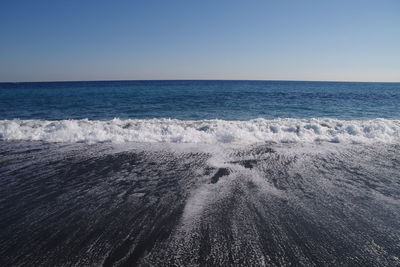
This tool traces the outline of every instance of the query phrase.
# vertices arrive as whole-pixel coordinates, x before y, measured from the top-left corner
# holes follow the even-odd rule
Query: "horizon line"
[[[8,84],[29,83],[65,83],[72,82],[70,83],[87,82],[125,82],[132,81],[132,82],[139,81],[137,82],[144,81],[260,81],[283,82],[326,82],[357,83],[400,83],[400,81],[362,81],[342,80],[344,81],[338,80],[299,80],[291,79],[287,80],[263,79],[110,79],[108,80],[55,80],[33,81],[0,81],[0,84],[5,84],[10,83]]]

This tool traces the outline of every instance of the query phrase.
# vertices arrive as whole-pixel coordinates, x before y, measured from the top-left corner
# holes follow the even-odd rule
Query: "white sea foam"
[[[223,143],[248,144],[263,142],[304,142],[308,143],[319,142],[364,143],[380,142],[389,143],[395,143],[400,142],[400,120],[375,119],[371,120],[341,120],[324,118],[312,119],[277,119],[269,120],[260,118],[246,121],[202,120],[196,121],[169,119],[115,119],[107,121],[93,120],[61,120],[57,121],[41,120],[0,120],[0,140],[36,140],[52,142],[84,142],[88,143],[105,142],[113,142],[117,143],[132,142],[200,143],[209,144]]]

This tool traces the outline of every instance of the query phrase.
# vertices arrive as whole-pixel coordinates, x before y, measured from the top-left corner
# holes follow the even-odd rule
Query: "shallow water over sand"
[[[328,265],[345,266],[400,266],[400,165],[399,144],[353,144],[261,143],[250,145],[147,144],[143,143],[107,144],[53,144],[38,142],[3,142],[0,145],[0,266],[20,265],[31,266],[37,265],[68,266],[74,265],[109,266],[212,266],[284,266],[289,265],[314,266]]]

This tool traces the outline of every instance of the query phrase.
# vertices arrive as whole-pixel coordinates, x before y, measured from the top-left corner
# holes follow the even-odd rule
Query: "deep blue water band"
[[[261,117],[266,118],[301,118],[324,117],[343,119],[370,119],[377,118],[400,119],[400,83],[319,82],[289,81],[95,81],[93,82],[55,82],[33,83],[0,83],[0,119],[80,119],[84,118],[102,120],[116,118],[172,118],[197,120],[204,119],[245,120]]]

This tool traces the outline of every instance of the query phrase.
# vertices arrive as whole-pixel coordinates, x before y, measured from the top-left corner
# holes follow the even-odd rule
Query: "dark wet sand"
[[[400,145],[282,144],[269,144],[237,148],[215,147],[197,149],[189,146],[157,145],[145,145],[117,146],[109,144],[49,144],[37,142],[0,142],[0,266],[270,266],[400,266]]]

